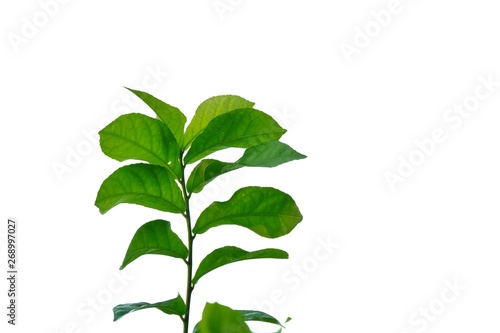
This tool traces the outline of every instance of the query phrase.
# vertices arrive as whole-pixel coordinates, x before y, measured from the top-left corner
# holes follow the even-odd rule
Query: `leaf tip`
[[[96,200],[95,206],[99,209],[99,213],[102,215],[104,215],[108,210],[101,207],[97,202]]]
[[[120,306],[115,306],[112,311],[113,311],[113,322],[115,322],[121,318],[122,316],[121,317],[118,313],[118,307]]]

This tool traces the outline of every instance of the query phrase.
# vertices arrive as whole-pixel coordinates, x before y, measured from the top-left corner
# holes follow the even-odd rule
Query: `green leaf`
[[[184,127],[186,122],[186,118],[184,114],[177,108],[172,106],[149,94],[149,93],[131,89],[129,88],[125,88],[133,93],[148,105],[156,114],[169,128],[173,134],[179,146],[182,147],[183,143],[184,131]]]
[[[266,313],[260,311],[252,310],[238,310],[242,315],[245,321],[257,321],[275,324],[279,326],[284,327],[277,319],[270,315]]]
[[[275,167],[288,162],[306,158],[306,156],[299,153],[286,144],[279,141],[269,141],[247,149],[244,154],[236,163],[244,166],[261,167]]]
[[[254,106],[254,103],[235,95],[222,95],[220,96],[216,96],[209,98],[200,104],[186,130],[184,149],[188,148],[191,143],[206,127],[211,120],[224,113],[238,109],[246,108],[250,108]]]
[[[263,312],[250,310],[251,311],[243,310],[235,310],[238,311],[243,317],[244,321],[258,321],[270,323],[275,324],[281,326],[281,328],[276,332],[274,333],[281,333],[284,326],[275,318]],[[195,326],[193,330],[193,333],[200,333],[201,331],[201,322],[198,322]],[[285,323],[289,321],[289,317]]]
[[[244,320],[247,321],[258,321],[270,323],[278,325],[282,327],[284,327],[277,319],[263,312],[251,310],[235,310],[237,311],[242,315]],[[195,326],[193,330],[193,333],[201,333],[200,328],[201,324],[199,321]],[[289,322],[292,319],[288,317],[285,323]],[[274,333],[279,333],[283,330],[280,327],[280,330]]]
[[[276,238],[287,234],[302,220],[302,216],[294,200],[287,194],[276,189],[268,187],[246,187],[239,190],[226,202],[214,202],[201,213],[193,230],[194,233],[201,234],[214,227],[230,224],[245,227],[264,237],[271,238]]]
[[[176,258],[186,259],[188,255],[188,250],[182,241],[171,229],[170,222],[162,220],[154,220],[143,225],[137,230],[129,246],[120,269],[124,269],[129,264],[136,259],[143,255],[152,254],[170,256]]]
[[[137,113],[133,113],[120,116],[100,131],[100,144],[103,152],[108,156],[119,161],[131,159],[140,160],[164,167],[172,171],[177,178],[181,178],[180,155],[180,148],[168,127],[162,122],[156,119]]]
[[[225,113],[215,118],[210,122],[202,133],[193,141],[190,149],[183,160],[187,164],[192,163],[216,151],[232,147],[241,148],[248,148],[272,140],[278,140],[286,131],[272,117],[261,111],[249,108],[247,109],[239,109]]]
[[[144,302],[123,304],[113,307],[114,317],[114,321],[116,321],[122,317],[132,312],[145,309],[155,308],[167,314],[171,315],[175,315],[182,316],[186,313],[187,309],[184,301],[179,294],[175,299],[168,300],[163,302],[154,303],[152,304]]]
[[[242,166],[235,163],[223,162],[217,160],[211,159],[204,159],[194,168],[189,177],[186,185],[188,193],[197,193],[201,191],[207,184],[217,177],[227,172],[241,168]]]
[[[178,213],[183,213],[186,208],[184,199],[182,193],[175,180],[172,174],[164,168],[159,166],[139,163],[125,166],[118,169],[107,178],[102,184],[98,192],[95,204],[103,214],[120,203],[128,203],[141,205],[147,207],[156,209],[167,212]]]
[[[217,303],[207,303],[204,308],[201,321],[199,324],[199,332],[202,333],[252,333],[251,332],[241,313],[226,306],[221,305]]]
[[[306,156],[297,152],[289,146],[279,141],[269,141],[264,143],[248,148],[240,159],[233,163],[222,162],[214,159],[206,159],[201,161],[193,170],[187,182],[187,190],[191,193],[198,193],[211,181],[224,173],[244,167],[274,167],[290,161],[306,158]]]
[[[215,250],[206,256],[201,262],[192,281],[195,285],[201,277],[210,272],[222,266],[239,261],[255,259],[287,259],[288,255],[286,252],[278,249],[265,249],[252,252],[249,252],[233,246],[227,246]]]

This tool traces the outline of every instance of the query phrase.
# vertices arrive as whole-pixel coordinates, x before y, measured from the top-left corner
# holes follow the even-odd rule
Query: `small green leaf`
[[[287,234],[302,220],[302,216],[294,200],[287,194],[276,189],[268,187],[246,187],[239,190],[226,202],[214,202],[201,213],[193,230],[194,233],[201,234],[214,227],[230,224],[245,227],[264,237],[271,238],[275,238],[283,236]]]
[[[125,88],[133,93],[148,105],[156,114],[169,128],[173,134],[179,146],[182,147],[184,134],[184,127],[186,122],[186,118],[184,114],[177,108],[170,105],[166,103],[146,92]]]
[[[254,106],[254,103],[235,95],[222,95],[220,96],[216,96],[209,98],[200,104],[186,130],[184,149],[188,148],[191,143],[206,127],[211,120],[224,113],[238,109],[246,108],[250,108]]]
[[[202,160],[193,170],[187,182],[187,190],[191,193],[198,193],[211,181],[224,173],[244,167],[275,167],[281,164],[307,157],[297,152],[289,146],[279,141],[269,141],[264,143],[248,148],[240,159],[233,163],[223,162],[211,159]]]
[[[239,261],[255,259],[287,259],[288,255],[286,252],[278,249],[266,249],[250,252],[241,249],[233,246],[227,246],[215,250],[206,256],[201,262],[192,281],[195,285],[201,277],[210,272],[222,266]]]
[[[137,113],[133,113],[120,116],[100,131],[100,144],[103,152],[108,156],[119,161],[131,159],[140,160],[164,167],[172,171],[177,178],[181,178],[180,155],[180,148],[168,127],[162,122],[156,119]]]
[[[143,225],[137,230],[129,246],[121,267],[120,269],[124,268],[133,261],[143,255],[152,254],[170,256],[176,258],[186,259],[188,255],[188,250],[182,241],[171,229],[170,222],[162,220],[154,220]]]
[[[202,316],[202,320],[199,324],[199,333],[252,333],[246,323],[242,314],[241,313],[226,306],[221,305],[217,303],[206,303]]]
[[[272,140],[278,140],[286,131],[272,117],[261,111],[248,108],[246,109],[239,109],[225,113],[215,118],[210,122],[202,133],[196,137],[184,159],[185,164],[192,163],[216,151],[232,147],[239,148],[248,148]]]
[[[120,203],[128,203],[141,205],[147,207],[156,209],[167,212],[178,213],[183,213],[186,208],[182,193],[175,180],[172,174],[164,168],[159,166],[147,164],[133,164],[119,168],[106,179],[102,184],[98,192],[95,204],[103,214]]]
[[[113,307],[114,317],[114,321],[116,321],[122,317],[132,312],[145,309],[155,308],[167,314],[172,315],[177,315],[181,317],[185,314],[187,309],[184,301],[179,294],[175,299],[168,300],[163,302],[154,303],[152,304],[144,302],[123,304]]]
[[[277,319],[270,315],[266,313],[260,311],[252,310],[238,310],[242,315],[245,321],[257,321],[275,324],[279,326],[284,327]]]

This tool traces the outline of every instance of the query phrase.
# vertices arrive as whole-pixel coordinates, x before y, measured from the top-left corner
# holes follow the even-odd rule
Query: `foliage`
[[[229,200],[224,202],[214,202],[202,212],[194,225],[191,220],[190,203],[191,196],[202,191],[205,186],[220,175],[245,167],[275,167],[284,163],[306,157],[279,140],[286,131],[269,115],[254,108],[254,103],[235,95],[214,96],[201,103],[185,131],[186,118],[180,110],[145,92],[129,89],[155,112],[156,118],[136,113],[121,115],[100,131],[100,143],[102,151],[109,157],[119,161],[131,160],[144,162],[125,165],[114,172],[103,182],[98,192],[95,204],[103,214],[119,204],[126,203],[139,205],[162,211],[181,215],[185,221],[187,229],[187,244],[171,229],[171,222],[159,219],[145,223],[136,232],[131,241],[120,268],[123,269],[143,255],[155,254],[177,258],[185,262],[187,269],[187,282],[185,299],[179,294],[173,299],[152,303],[141,302],[117,305],[114,309],[114,321],[127,314],[142,309],[155,308],[167,314],[177,316],[183,321],[184,333],[188,332],[190,315],[191,295],[197,283],[208,273],[220,267],[236,262],[254,259],[288,259],[286,251],[271,248],[252,251],[247,251],[235,246],[225,246],[214,250],[202,259],[194,272],[193,252],[195,238],[213,228],[224,225],[237,225],[248,229],[260,236],[268,238],[278,238],[291,232],[303,218],[292,196],[274,188],[251,186],[238,189]],[[204,333],[251,332],[246,321],[261,321],[278,325],[280,333],[283,325],[274,317],[259,311],[235,310],[217,303],[207,303],[203,312],[201,321],[195,326],[193,332]],[[240,159],[233,162],[226,162],[204,158],[215,152],[232,147],[246,149]],[[189,176],[186,175],[186,166],[197,162]]]

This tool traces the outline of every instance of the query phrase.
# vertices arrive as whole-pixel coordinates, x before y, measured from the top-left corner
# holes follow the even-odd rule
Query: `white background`
[[[499,204],[500,86],[496,86],[460,124],[443,118],[449,108],[466,100],[472,103],[481,77],[500,82],[499,10],[493,0],[458,1],[401,0],[397,11],[381,28],[370,13],[388,9],[391,1],[249,1],[220,1],[230,7],[223,14],[215,9],[213,0],[195,1],[150,0],[72,1],[58,5],[46,23],[39,1],[3,1],[0,6],[1,218],[15,217],[19,224],[19,268],[18,327],[6,325],[6,280],[1,284],[2,326],[10,332],[181,332],[180,320],[155,310],[139,311],[112,323],[112,306],[122,303],[163,301],[185,291],[183,262],[159,256],[144,257],[128,266],[126,287],[114,278],[132,235],[142,223],[158,218],[170,219],[179,235],[185,232],[180,217],[125,204],[102,216],[93,203],[101,182],[121,164],[104,156],[85,136],[124,112],[153,113],[134,99],[121,86],[147,90],[143,81],[156,86],[148,91],[182,110],[190,119],[200,101],[217,94],[236,94],[256,102],[256,108],[272,114],[289,132],[281,139],[309,157],[274,169],[247,169],[224,178],[198,196],[195,215],[211,200],[225,201],[240,187],[249,185],[274,186],[294,196],[305,218],[291,234],[277,240],[264,240],[243,228],[220,227],[198,237],[196,260],[216,246],[236,245],[249,250],[275,246],[289,251],[290,260],[237,263],[206,276],[194,291],[193,323],[199,319],[204,301],[216,301],[238,309],[263,306],[280,320],[293,317],[284,332],[496,332],[500,329]],[[437,143],[411,175],[406,174],[392,191],[385,177],[388,171],[397,176],[401,158],[422,157],[414,140],[428,140],[436,128],[445,132],[445,142]],[[348,43],[354,47],[358,52],[347,58],[340,48]],[[325,241],[340,245],[330,253],[320,247]],[[366,27],[373,29],[368,43],[358,32]],[[65,164],[68,168],[59,178],[53,166]],[[40,27],[30,35],[26,25],[34,20]],[[233,161],[241,151],[226,151],[224,157]],[[448,284],[457,283],[466,290],[449,290]],[[5,239],[1,237],[2,259],[6,261]],[[155,82],[149,72],[162,71]],[[428,318],[419,314],[430,306]],[[272,327],[257,327],[259,331],[270,331]]]

